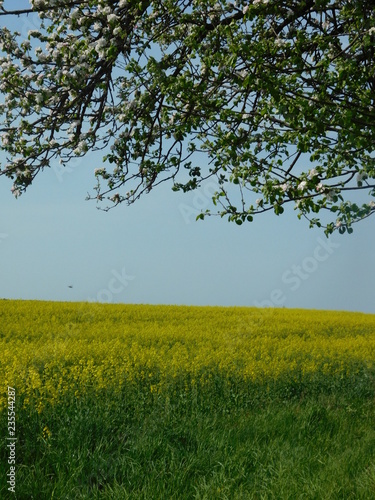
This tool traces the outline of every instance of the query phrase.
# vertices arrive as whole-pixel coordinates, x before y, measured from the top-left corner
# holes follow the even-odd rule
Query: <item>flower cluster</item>
[[[46,405],[55,405],[67,398],[78,398],[88,393],[98,395],[107,390],[118,391],[137,388],[159,394],[168,393],[169,388],[181,384],[188,393],[199,387],[209,387],[216,380],[228,381],[235,380],[241,386],[280,380],[308,380],[312,376],[349,375],[355,373],[359,366],[373,368],[375,361],[375,316],[352,313],[275,309],[204,307],[122,305],[103,305],[83,303],[56,303],[25,301],[3,301],[0,305],[2,321],[2,337],[0,341],[0,377],[5,389],[8,385],[16,387],[25,407],[32,405],[41,412]],[[0,409],[6,407],[5,390],[0,395]]]

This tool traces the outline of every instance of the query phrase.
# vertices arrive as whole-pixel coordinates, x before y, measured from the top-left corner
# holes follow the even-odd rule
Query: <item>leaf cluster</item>
[[[0,173],[14,179],[13,192],[17,197],[30,185],[41,170],[57,161],[64,167],[74,158],[96,149],[104,150],[103,164],[95,170],[97,184],[92,197],[109,208],[122,202],[131,203],[162,182],[170,180],[175,190],[189,191],[197,188],[208,178],[215,178],[218,186],[209,215],[217,214],[239,224],[252,220],[255,215],[271,210],[280,215],[288,202],[313,225],[324,226],[326,233],[351,231],[352,224],[374,213],[375,175],[375,119],[374,8],[371,2],[315,0],[276,2],[272,0],[238,1],[234,3],[225,1],[98,0],[60,1],[33,0],[30,14],[39,16],[39,28],[29,32],[27,39],[2,27],[0,32],[1,102],[2,128],[1,146],[8,158]],[[2,6],[1,15],[23,14],[28,11],[6,11]]]

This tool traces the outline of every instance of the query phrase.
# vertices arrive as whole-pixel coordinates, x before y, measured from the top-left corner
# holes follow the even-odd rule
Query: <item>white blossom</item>
[[[318,173],[317,169],[314,168],[310,170],[308,174],[308,177],[311,179],[316,176],[319,175],[319,171]]]
[[[236,74],[239,76],[243,79],[246,78],[247,74],[248,76],[248,73],[246,69],[244,69],[240,71]]]
[[[33,7],[36,8],[42,8],[46,5],[45,4],[44,0],[31,0],[30,2]]]
[[[29,50],[31,48],[31,44],[29,40],[24,40],[26,41],[22,42],[22,46],[25,50]]]
[[[367,175],[366,172],[359,172],[356,177],[357,183],[359,185],[361,185],[363,181],[367,179]]]
[[[275,45],[278,47],[282,47],[286,45],[287,43],[286,41],[280,38],[276,38],[275,41]]]
[[[105,168],[96,168],[94,172],[94,174],[95,176],[100,175],[102,175],[106,173],[106,172]]]
[[[96,43],[95,46],[95,50],[97,51],[107,46],[107,42],[105,38],[101,37]]]
[[[80,152],[86,152],[88,150],[88,146],[86,141],[84,140],[83,140],[79,142],[77,148]]]
[[[81,15],[80,11],[77,9],[76,9],[70,14],[70,18],[73,19],[78,19]]]
[[[69,133],[73,132],[80,124],[82,122],[78,121],[73,121],[70,125],[67,131]],[[73,136],[74,138],[74,135]]]
[[[118,17],[117,15],[112,13],[113,14],[111,14],[107,16],[107,20],[109,24],[112,23],[117,22],[119,18]]]
[[[307,181],[301,181],[303,182],[299,182],[301,183],[299,184],[297,189],[302,191],[305,190],[305,189],[307,185]]]
[[[112,11],[110,7],[108,6],[107,6],[103,8],[99,5],[98,11],[102,13],[103,14],[108,16]]]
[[[11,189],[11,191],[14,197],[16,198],[20,196],[20,193],[21,195],[20,189],[16,188],[17,187],[13,185]]]
[[[10,141],[9,136],[9,134],[5,133],[3,134],[2,134],[1,138],[3,146],[4,145],[8,145]]]

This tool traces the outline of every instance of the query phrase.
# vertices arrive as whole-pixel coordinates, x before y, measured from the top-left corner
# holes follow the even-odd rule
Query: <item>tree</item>
[[[213,198],[214,210],[200,214],[199,218],[216,213],[240,224],[272,209],[278,216],[289,203],[314,226],[324,227],[327,236],[335,230],[352,232],[352,224],[375,213],[375,15],[373,3],[354,0],[260,0],[232,2],[207,0],[31,0],[31,8],[9,11],[2,2],[0,16],[39,15],[40,26],[24,37],[4,27],[0,33],[1,38],[2,148],[8,155],[0,173],[13,179],[13,195],[18,196],[30,186],[38,174],[58,159],[63,167],[74,157],[82,156],[90,150],[103,149],[103,163],[95,171],[97,184],[90,196],[106,209],[124,202],[130,204],[162,182],[170,180],[174,190],[195,190],[209,177],[216,177],[218,188]]]

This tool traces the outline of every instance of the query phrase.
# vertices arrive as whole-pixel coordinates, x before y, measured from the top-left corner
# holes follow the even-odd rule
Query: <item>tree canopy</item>
[[[40,173],[57,160],[63,166],[92,150],[103,150],[103,163],[95,167],[96,184],[90,197],[106,209],[124,202],[130,204],[162,182],[169,180],[173,189],[185,192],[196,189],[208,178],[215,178],[218,188],[213,197],[213,208],[198,216],[218,214],[238,223],[252,221],[255,215],[271,210],[279,215],[289,203],[314,226],[323,227],[327,235],[335,230],[352,232],[352,224],[375,213],[375,15],[373,3],[356,0],[259,0],[234,2],[207,0],[31,0],[31,6],[22,10],[8,10],[5,2],[0,2],[0,16],[38,16],[38,26],[26,34],[14,33],[4,26],[0,31],[1,71],[0,95],[1,147],[8,159],[1,166],[0,174],[13,179],[13,195],[20,196]]]

